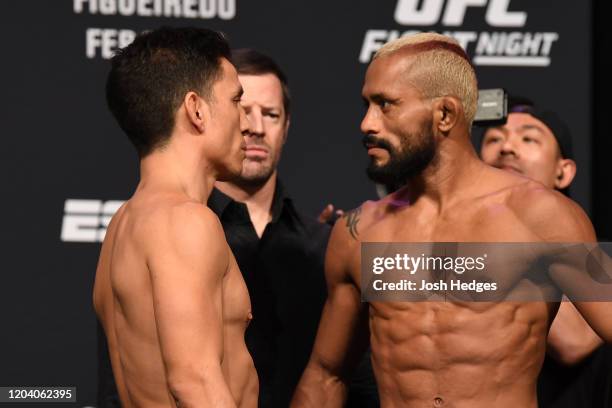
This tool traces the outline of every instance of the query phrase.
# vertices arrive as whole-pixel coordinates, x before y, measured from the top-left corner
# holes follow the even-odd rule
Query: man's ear
[[[463,113],[462,105],[457,98],[449,96],[436,98],[433,105],[434,123],[434,128],[446,135],[455,127],[460,118]]]
[[[576,164],[573,160],[569,159],[559,159],[557,165],[555,183],[555,188],[561,190],[566,188],[570,185],[574,178],[576,174],[577,169]]]
[[[190,91],[185,96],[183,104],[185,109],[186,117],[188,123],[192,128],[197,130],[199,133],[203,133],[205,128],[205,114],[208,107],[201,97],[197,93]]]

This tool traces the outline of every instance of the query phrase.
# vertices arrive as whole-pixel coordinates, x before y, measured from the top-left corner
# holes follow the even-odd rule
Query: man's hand
[[[334,204],[328,204],[319,215],[316,219],[321,223],[327,223],[333,225],[338,218],[340,218],[344,215],[344,211],[340,209],[334,210]]]

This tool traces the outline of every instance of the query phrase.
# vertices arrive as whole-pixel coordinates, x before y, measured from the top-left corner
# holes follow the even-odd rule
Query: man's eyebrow
[[[383,93],[376,93],[371,95],[370,95],[368,99],[374,101],[375,103],[379,103],[383,101],[390,101],[393,99]]]
[[[519,127],[517,130],[530,130],[534,129],[540,132],[541,133],[545,133],[545,130],[540,126],[531,124],[527,124]]]
[[[282,107],[281,105],[272,105],[274,104],[268,105],[262,104],[261,106],[263,110],[270,111],[279,111],[283,108]]]
[[[500,132],[505,136],[507,136],[508,132],[508,130],[505,125],[500,125],[502,126],[496,126],[487,128],[485,132],[484,131],[483,139],[487,137],[490,133],[488,132],[492,131],[495,131]]]

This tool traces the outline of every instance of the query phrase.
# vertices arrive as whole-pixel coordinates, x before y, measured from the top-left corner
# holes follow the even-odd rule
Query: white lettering
[[[117,30],[113,29],[106,29],[102,31],[102,41],[101,54],[102,58],[107,59],[112,58],[113,52],[117,47]]]
[[[101,44],[101,29],[93,28],[88,28],[86,31],[86,56],[89,58],[94,58],[96,55],[96,50]]]
[[[151,16],[152,14],[152,10],[147,6],[150,4],[150,0],[138,0],[138,15],[143,16]]]
[[[62,223],[62,227],[60,235],[62,241],[69,242],[99,242],[103,241],[108,226],[112,217],[124,202],[115,200],[104,202],[97,200],[87,200],[67,199],[64,208],[65,213]]]
[[[119,30],[118,42],[118,46],[119,48],[123,48],[127,46],[134,41],[136,34],[137,33],[131,30]]]
[[[523,36],[521,32],[512,32],[508,34],[508,36],[505,51],[505,55],[514,56],[518,55],[521,51],[522,45],[522,40]]]
[[[541,52],[543,55],[547,56],[550,54],[551,46],[552,48],[552,43],[556,41],[559,37],[557,33],[553,32],[548,32],[550,33],[543,33],[544,41]]]
[[[374,274],[380,274],[384,272],[384,268],[382,267],[382,263],[384,258],[380,257],[377,257],[373,259],[373,268],[372,270]]]
[[[117,7],[116,0],[100,0],[100,10],[101,14],[105,15],[109,15],[116,14],[117,10]]]
[[[131,30],[101,29],[97,28],[88,28],[86,31],[86,56],[89,58],[95,58],[99,49],[100,51],[100,56],[104,59],[108,59],[112,58],[114,51],[118,48],[122,48],[130,44],[136,36],[135,32]]]
[[[445,32],[444,35],[451,36],[457,40],[463,49],[467,51],[469,44],[475,41],[478,37],[476,32],[469,32],[458,31],[454,32]]]
[[[164,7],[164,16],[169,17],[180,17],[181,12],[180,1],[178,0],[166,0]]]
[[[423,0],[420,10],[418,7],[419,0],[399,0],[396,7],[394,17],[396,22],[403,25],[433,25],[438,22],[441,14],[443,4],[443,0]]]
[[[485,18],[488,24],[495,27],[521,27],[525,25],[527,17],[527,12],[509,12],[508,8],[510,0],[491,0]]]
[[[119,0],[118,8],[119,14],[126,16],[133,15],[136,9],[136,4],[135,0]]]
[[[521,51],[522,55],[530,55],[537,56],[542,42],[542,37],[543,39],[542,33],[534,33],[536,34],[529,33],[525,33],[522,47]]]
[[[73,8],[74,12],[78,14],[83,12],[83,4],[88,1],[86,0],[74,0],[73,3]],[[91,8],[91,3],[89,3],[90,8],[89,12],[92,13]]]
[[[443,24],[449,26],[458,26],[462,25],[464,20],[465,14],[467,7],[472,7],[477,6],[481,7],[487,4],[487,0],[449,0],[444,15],[443,20]]]
[[[159,16],[179,18],[194,18],[211,19],[217,17],[223,20],[232,20],[236,15],[236,0],[73,0],[73,9],[75,13],[83,13],[86,7],[89,14],[116,15],[129,16],[133,15],[144,16],[144,17]]]
[[[476,55],[495,55],[495,49],[498,39],[499,33],[482,32],[479,38],[476,48]]]
[[[225,20],[229,20],[234,18],[236,14],[236,0],[220,0],[218,14],[219,18]]]
[[[366,63],[371,60],[371,56],[381,48],[387,40],[389,33],[387,30],[368,30],[366,33],[359,57],[359,62]]]
[[[200,14],[202,18],[211,18],[215,16],[216,14],[216,10],[217,0],[200,0]]]
[[[197,0],[183,0],[183,16],[187,18],[197,18],[198,16],[197,12],[194,9]]]
[[[153,14],[156,16],[161,16],[163,12],[162,5],[162,0],[154,0],[153,6]]]

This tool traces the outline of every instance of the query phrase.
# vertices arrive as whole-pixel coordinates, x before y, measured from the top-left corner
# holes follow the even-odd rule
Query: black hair
[[[230,59],[229,45],[221,33],[203,28],[180,28],[162,27],[139,35],[132,43],[115,54],[111,61],[111,68],[106,85],[107,104],[119,124],[135,147],[141,158],[167,142],[175,125],[175,114],[187,92],[194,91],[207,100],[212,100],[212,86],[221,76],[221,58]]]
[[[231,61],[237,69],[238,74],[243,75],[256,75],[273,74],[278,78],[281,84],[283,99],[283,105],[285,112],[287,118],[290,113],[291,98],[288,84],[288,80],[286,75],[272,58],[262,53],[252,49],[246,48],[232,50]]]

